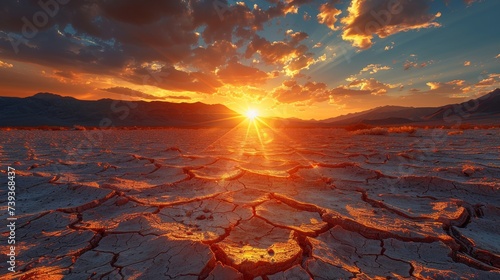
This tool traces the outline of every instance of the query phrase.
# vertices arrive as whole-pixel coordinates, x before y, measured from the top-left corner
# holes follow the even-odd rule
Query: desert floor
[[[16,169],[16,274],[9,273],[6,253],[0,254],[0,275],[6,278],[75,279],[302,279],[443,278],[500,279],[500,130],[468,130],[461,132],[419,129],[416,133],[393,131],[383,135],[363,135],[336,129],[277,129],[244,127],[230,131],[222,129],[98,130],[76,131],[0,131],[2,182],[0,201],[2,218],[7,224],[7,165]],[[8,230],[3,226],[2,248],[7,248]]]

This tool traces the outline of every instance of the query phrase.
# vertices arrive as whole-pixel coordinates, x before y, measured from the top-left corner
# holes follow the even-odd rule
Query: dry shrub
[[[483,170],[483,168],[474,166],[469,164],[466,164],[462,166],[462,172],[465,176],[469,177],[473,175],[475,173]]]
[[[411,126],[402,126],[400,127],[390,127],[388,130],[389,133],[403,133],[414,134],[417,130],[415,127]]]
[[[388,133],[388,129],[380,127],[373,127],[375,128],[366,129],[362,129],[354,131],[353,130],[353,134],[358,135],[387,135]]]
[[[462,124],[457,126],[453,126],[453,128],[461,130],[467,130],[475,128],[470,124],[464,123],[466,124]]]
[[[463,133],[463,131],[451,131],[447,133],[449,134],[447,135],[462,135]]]

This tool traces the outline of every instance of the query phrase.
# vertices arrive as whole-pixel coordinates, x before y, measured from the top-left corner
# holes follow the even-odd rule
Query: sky
[[[151,0],[57,0],[23,1],[8,0],[0,2],[0,87],[2,96],[27,97],[39,92],[48,92],[88,100],[104,98],[151,101],[220,103],[242,114],[249,109],[257,110],[261,116],[291,117],[305,119],[324,119],[387,105],[433,107],[460,102],[483,95],[500,86],[500,32],[497,15],[500,10],[500,1],[492,0],[266,0],[233,1],[219,0],[189,0],[173,1]]]

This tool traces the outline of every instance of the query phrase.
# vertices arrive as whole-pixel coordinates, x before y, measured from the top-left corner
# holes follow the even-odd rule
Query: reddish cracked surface
[[[394,134],[382,136],[352,135],[342,130],[284,130],[279,133],[267,130],[263,145],[251,135],[245,140],[245,131],[201,130],[169,130],[109,131],[90,149],[84,151],[75,149],[90,132],[2,131],[2,166],[12,165],[17,171],[17,274],[7,274],[6,255],[0,255],[0,273],[6,278],[73,279],[315,279],[435,278],[454,279],[459,278],[500,279],[500,194],[500,162],[498,154],[498,130],[465,131],[462,135],[449,136],[445,142],[437,142],[431,151],[423,144],[432,131],[419,130],[416,135]],[[5,190],[2,188],[1,218],[6,219]]]

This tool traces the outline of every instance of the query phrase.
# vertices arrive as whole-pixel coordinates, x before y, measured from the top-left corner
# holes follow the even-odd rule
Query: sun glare
[[[251,109],[247,111],[246,114],[245,114],[248,119],[252,121],[256,119],[258,116],[258,111],[254,109]]]

